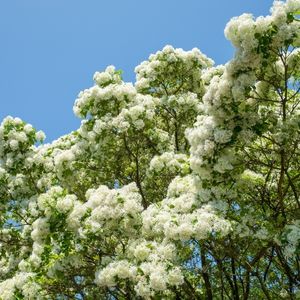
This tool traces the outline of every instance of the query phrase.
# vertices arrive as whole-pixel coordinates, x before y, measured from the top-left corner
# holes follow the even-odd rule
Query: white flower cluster
[[[120,72],[116,71],[114,66],[108,66],[105,70],[104,72],[96,72],[93,77],[95,82],[98,86],[103,87],[107,86],[108,84],[115,83],[121,83],[122,81],[121,75]]]
[[[83,234],[90,232],[103,236],[108,236],[112,234],[112,232],[119,232],[123,235],[132,235],[136,231],[135,227],[139,225],[140,221],[140,213],[142,210],[141,197],[134,182],[119,189],[109,189],[105,186],[101,186],[97,189],[88,190],[86,194],[87,202],[84,203],[76,202],[73,209],[70,213],[67,219],[68,226],[72,229],[81,231]],[[82,219],[88,212],[89,216],[81,223]],[[83,228],[79,229],[80,225]]]
[[[31,230],[30,236],[33,241],[31,254],[27,261],[21,261],[19,267],[27,271],[29,264],[37,268],[42,262],[41,258],[45,248],[45,244],[50,233],[50,223],[57,214],[66,214],[72,209],[76,202],[78,202],[76,196],[67,194],[64,189],[58,186],[53,186],[46,193],[42,194],[38,197],[36,201],[32,200],[29,206],[29,212],[35,219],[32,223],[31,228],[27,225],[26,231],[24,233],[24,238],[27,230]],[[58,223],[65,220],[55,220],[56,223]],[[42,213],[42,215],[38,215]]]
[[[18,273],[13,277],[9,279],[5,280],[0,283],[0,294],[1,300],[10,300],[17,299],[16,292],[21,291],[24,296],[28,299],[43,299],[41,294],[40,293],[40,286],[37,284],[31,281],[30,279],[33,274],[34,273],[29,273],[22,272]]]
[[[153,241],[139,240],[134,240],[129,246],[129,251],[128,255],[130,259],[131,263],[126,260],[123,260],[111,263],[104,268],[97,271],[95,275],[95,281],[97,285],[111,287],[116,285],[118,280],[129,279],[135,283],[135,287],[134,288],[137,294],[145,299],[149,299],[158,292],[164,292],[167,288],[168,285],[173,286],[177,286],[183,284],[183,275],[180,268],[172,266],[172,261],[176,259],[176,249],[174,245],[166,241],[163,241],[159,243]]]
[[[158,235],[162,235],[172,240],[176,240],[187,241],[193,238],[200,240],[207,238],[210,234],[214,232],[220,235],[226,235],[230,230],[230,223],[217,215],[217,211],[214,207],[213,203],[205,205],[199,207],[199,202],[197,198],[193,177],[191,176],[186,176],[184,177],[176,177],[169,186],[167,198],[162,201],[161,206],[152,205],[142,213],[143,225],[144,234],[149,236]]]
[[[219,66],[212,67],[202,70],[202,75],[201,77],[205,85],[209,85],[214,76],[219,76],[219,77],[224,73],[225,67],[224,65],[217,65]]]
[[[154,156],[150,163],[149,171],[152,172],[159,173],[164,170],[164,171],[173,173],[176,172],[181,172],[185,174],[189,172],[189,160],[186,154],[176,154],[173,152],[164,152],[162,155],[158,156]]]
[[[131,280],[135,277],[136,273],[136,268],[132,267],[128,261],[122,260],[124,261],[120,261],[114,262],[110,264],[105,268],[98,270],[95,275],[95,282],[97,285],[111,287],[116,285],[118,279],[131,279]]]
[[[11,168],[18,162],[24,159],[26,153],[35,142],[44,140],[45,136],[42,131],[37,132],[30,124],[27,124],[18,118],[13,118],[9,116],[2,121],[0,128],[0,158],[3,162],[6,167]]]
[[[30,188],[27,184],[27,179],[25,175],[23,174],[16,174],[15,176],[11,176],[8,178],[8,182],[7,187],[9,194],[13,197],[19,197],[22,195],[28,195],[30,192]]]
[[[183,275],[180,268],[172,266],[172,262],[176,256],[176,249],[174,245],[163,241],[162,243],[150,242],[145,241],[140,243],[138,247],[134,251],[134,256],[139,260],[143,262],[138,266],[136,280],[138,281],[135,287],[137,294],[146,299],[154,295],[154,292],[165,291],[168,286],[177,286],[183,284]]]
[[[77,131],[70,134],[65,136],[64,136],[50,144],[43,145],[43,146],[38,148],[34,160],[40,163],[50,174],[54,172],[56,176],[62,180],[73,174],[75,172],[75,168],[74,164],[78,159],[86,154],[86,150],[89,146],[84,140],[80,140],[77,135]],[[47,181],[52,179],[45,177],[38,182],[42,186],[47,185]]]
[[[155,109],[158,104],[158,99],[154,98],[149,95],[143,95],[137,94],[133,101],[131,105],[121,110],[120,114],[111,120],[111,125],[115,128],[119,130],[119,132],[127,131],[131,127],[136,128],[134,129],[140,130],[144,128],[147,123],[152,122],[155,114]]]
[[[93,122],[83,121],[78,133],[84,138],[92,143],[98,139],[100,135],[102,140],[110,131],[114,134],[122,134],[131,130],[142,130],[153,126],[153,120],[155,116],[155,110],[159,104],[158,99],[148,95],[136,94],[131,97],[130,101],[122,106],[116,105],[118,108],[115,114],[111,114],[112,110],[107,110],[107,114],[96,116],[93,120]],[[110,87],[112,91],[116,91],[119,87],[115,85]],[[115,96],[119,99],[120,96]]]
[[[34,242],[32,246],[32,252],[30,256],[29,261],[31,263],[36,267],[40,266],[41,260],[41,256],[44,251],[44,243],[46,238],[49,233],[49,226],[48,219],[46,218],[42,218],[42,217],[37,219],[33,222],[32,227],[31,237]]]
[[[213,61],[200,52],[200,50],[196,48],[190,51],[183,51],[181,48],[175,49],[171,46],[165,46],[162,50],[150,55],[148,59],[135,68],[136,76],[136,87],[139,92],[151,92],[151,88],[160,89],[155,91],[164,94],[166,90],[169,90],[168,94],[176,94],[184,85],[184,89],[199,94],[203,93],[203,88],[201,78],[201,70],[209,67],[213,65]],[[161,85],[162,81],[167,84],[162,87]],[[180,82],[178,87],[179,80]]]
[[[271,10],[272,15],[265,17],[259,17],[255,20],[253,20],[253,16],[249,14],[243,14],[242,16],[233,18],[227,25],[225,29],[225,35],[234,45],[238,49],[242,50],[244,54],[251,55],[253,59],[254,55],[250,53],[255,51],[260,41],[256,38],[263,34],[272,28],[276,28],[276,38],[269,41],[270,46],[279,47],[286,41],[292,38],[294,39],[294,46],[300,46],[300,39],[297,33],[300,27],[298,22],[291,22],[288,20],[289,14],[297,12],[300,8],[299,1],[295,0],[289,0],[285,2],[279,1],[275,1]],[[253,64],[258,62],[256,59]]]
[[[86,117],[87,115],[98,116],[102,116],[109,112],[110,114],[117,113],[121,109],[128,103],[132,101],[132,98],[136,95],[136,91],[131,83],[123,83],[120,79],[120,77],[117,72],[112,66],[109,66],[104,73],[95,73],[94,79],[98,85],[96,85],[79,93],[77,100],[75,102],[73,109],[75,114],[80,117]]]
[[[161,101],[161,105],[165,105],[170,108],[173,108],[182,113],[182,112],[186,112],[190,110],[193,110],[197,112],[200,111],[201,103],[196,93],[189,92],[184,94],[178,95],[174,95],[162,97]]]

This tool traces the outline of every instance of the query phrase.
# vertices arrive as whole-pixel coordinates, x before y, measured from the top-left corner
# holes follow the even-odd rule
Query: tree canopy
[[[225,28],[225,34],[236,49],[234,57],[226,65],[215,66],[213,61],[196,48],[188,51],[167,46],[136,67],[136,83],[127,83],[122,80],[122,72],[109,65],[103,72],[95,72],[93,86],[79,93],[73,108],[75,114],[82,119],[80,128],[48,144],[44,143],[44,134],[18,118],[6,117],[0,127],[0,299],[234,299],[300,299],[300,48],[300,0],[289,0],[285,2],[275,1],[270,16],[255,18],[248,13],[232,19]]]

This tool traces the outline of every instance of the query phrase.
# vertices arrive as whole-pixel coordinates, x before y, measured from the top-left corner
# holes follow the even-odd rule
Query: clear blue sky
[[[46,133],[48,142],[77,128],[81,122],[73,115],[72,107],[79,91],[92,85],[92,77],[95,71],[99,71],[112,64],[124,71],[124,80],[135,81],[134,67],[150,55],[168,44],[188,50],[196,46],[218,64],[224,63],[232,57],[233,49],[224,36],[224,27],[231,17],[247,12],[256,16],[268,14],[273,1],[267,0],[140,0],[1,0],[0,5],[0,117],[1,121],[6,115],[17,116]]]

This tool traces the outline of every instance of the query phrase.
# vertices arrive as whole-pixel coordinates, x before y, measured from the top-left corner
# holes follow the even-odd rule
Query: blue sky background
[[[233,56],[233,49],[224,36],[224,28],[230,18],[248,12],[256,16],[268,14],[273,0],[181,0],[69,0],[1,0],[0,6],[0,121],[7,115],[17,116],[46,133],[48,142],[79,127],[80,120],[75,117],[72,110],[74,101],[80,90],[90,87],[93,83],[92,78],[95,71],[99,71],[112,64],[124,71],[124,81],[135,81],[134,67],[167,44],[188,50],[196,46],[218,64],[226,63]]]

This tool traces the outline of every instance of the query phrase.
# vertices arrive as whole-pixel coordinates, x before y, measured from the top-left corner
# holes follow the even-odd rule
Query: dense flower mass
[[[80,128],[48,144],[44,144],[45,135],[18,118],[6,117],[0,125],[0,299],[235,299],[298,299],[300,295],[300,160],[300,0],[289,0],[285,2],[275,1],[270,16],[255,19],[249,14],[234,18],[226,25],[225,34],[236,49],[235,57],[223,66],[213,66],[213,61],[196,49],[188,51],[167,46],[136,67],[136,83],[123,82],[121,71],[110,65],[102,72],[95,72],[93,86],[79,93],[73,108],[75,114],[82,119]]]

